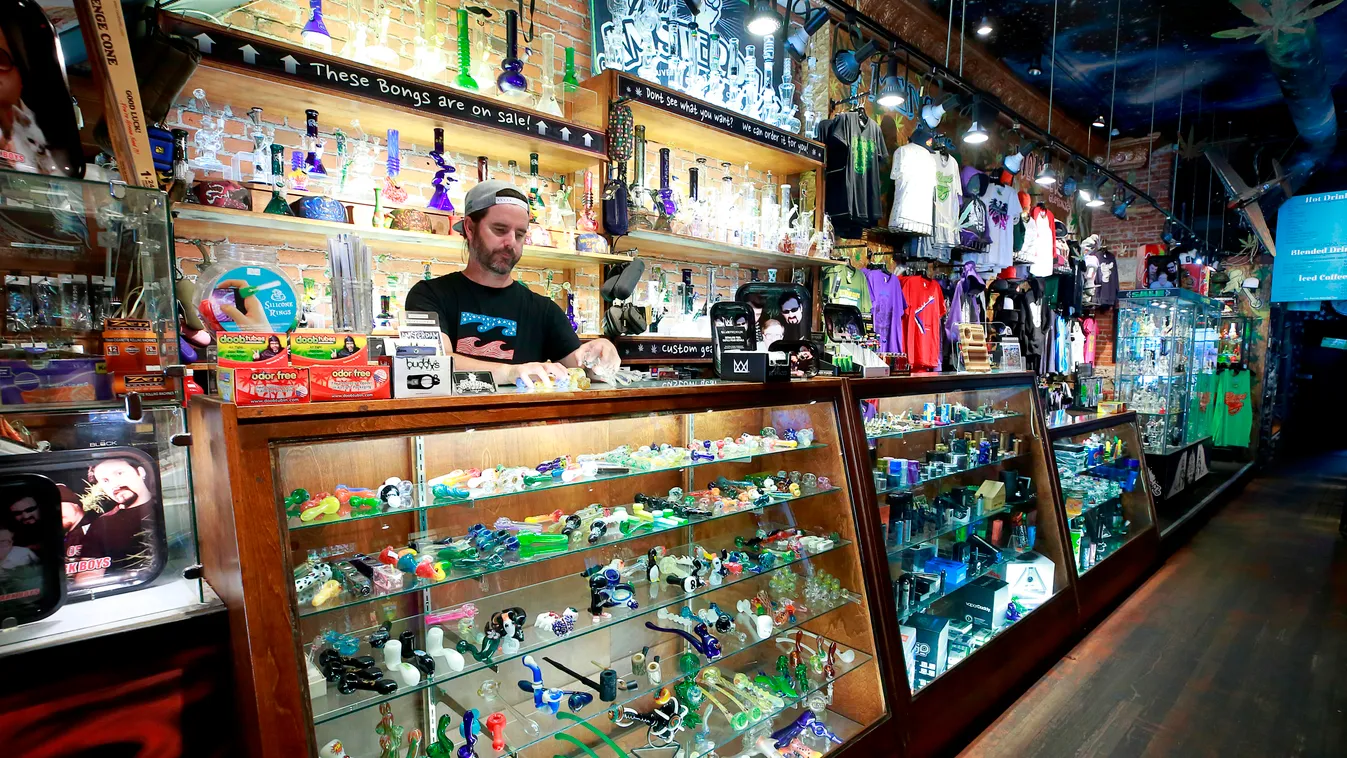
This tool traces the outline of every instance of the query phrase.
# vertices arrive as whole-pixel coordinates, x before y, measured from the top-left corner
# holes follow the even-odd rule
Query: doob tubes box
[[[309,369],[304,367],[248,368],[219,368],[217,378],[220,395],[223,400],[240,406],[298,403],[306,403],[310,401]]]
[[[290,350],[291,364],[296,366],[343,365],[363,366],[369,364],[368,339],[367,335],[334,332],[330,331],[296,331],[290,335]]]
[[[288,334],[272,332],[221,332],[216,333],[217,351],[217,360],[219,367],[263,368],[285,366],[289,365]]]

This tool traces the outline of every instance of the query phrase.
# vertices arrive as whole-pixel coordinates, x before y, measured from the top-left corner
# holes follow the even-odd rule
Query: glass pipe
[[[285,184],[284,159],[284,146],[273,143],[270,147],[271,157],[271,171],[273,192],[264,212],[268,214],[290,216],[294,215],[287,201],[283,191]]]
[[[539,154],[533,151],[530,155],[530,164],[528,184],[528,193],[530,214],[534,223],[538,222],[545,208],[545,204],[542,194],[542,189],[539,176]]]
[[[565,48],[565,54],[564,58],[565,64],[563,80],[563,92],[570,93],[576,92],[579,88],[579,84],[575,62],[575,48],[569,46]]]
[[[527,98],[528,80],[523,76],[523,62],[518,56],[518,42],[517,37],[518,11],[508,9],[505,13],[506,21],[506,54],[501,65],[501,70],[496,79],[499,92],[508,99],[519,100]]]
[[[636,125],[635,130],[633,157],[634,167],[633,175],[628,192],[628,205],[629,209],[644,211],[653,208],[653,202],[649,196],[649,191],[645,183],[646,173],[646,127],[642,125]]]
[[[687,94],[698,99],[706,99],[706,92],[708,85],[708,80],[699,65],[701,46],[701,41],[698,27],[693,23],[689,28],[689,40],[686,67],[688,72],[685,85]]]
[[[691,217],[689,221],[688,233],[694,236],[703,237],[708,231],[704,215],[704,205],[700,188],[700,181],[706,158],[697,158],[699,166],[689,167],[688,174],[688,203]]]
[[[322,163],[322,154],[324,147],[324,142],[319,138],[318,125],[318,111],[311,109],[306,110],[305,166],[308,173],[312,176],[326,178],[327,173]]]
[[[436,32],[437,20],[438,0],[420,0],[416,9],[421,21],[420,29],[414,41],[415,49],[415,63],[412,69],[412,74],[421,78],[432,80],[440,74],[447,67],[443,49],[444,37]]]
[[[788,63],[783,67],[782,76],[782,82],[779,88],[779,106],[781,110],[778,126],[787,131],[794,133],[799,133],[801,126],[800,120],[797,116],[798,107],[794,102],[794,96],[795,86],[792,79],[792,68]]]
[[[472,49],[478,52],[478,57],[473,66],[472,76],[481,88],[489,89],[490,83],[495,80],[495,74],[490,59],[490,47],[488,43],[490,32],[488,25],[490,21],[485,15],[477,14],[475,21],[470,28],[471,45]]]
[[[365,48],[364,53],[367,60],[374,65],[395,70],[400,60],[398,53],[388,46],[387,41],[389,27],[391,19],[391,11],[387,6],[381,4],[377,11],[375,43]]]
[[[466,8],[459,8],[456,12],[456,27],[458,63],[458,73],[453,83],[458,88],[474,92],[478,91],[478,84],[471,72],[472,65],[471,53],[469,15]]]
[[[761,71],[756,64],[756,45],[745,45],[744,61],[741,67],[742,77],[742,85],[745,89],[742,113],[752,118],[761,119]]]
[[[740,55],[739,39],[731,37],[730,42],[730,52],[728,62],[728,74],[726,81],[724,100],[726,107],[737,112],[743,112],[745,93],[744,88],[745,82],[743,61]]]
[[[251,130],[250,135],[253,141],[253,151],[252,155],[253,171],[252,181],[267,184],[271,183],[270,158],[270,146],[274,132],[271,128],[264,125],[262,121],[263,108],[253,107],[248,110],[248,116],[251,123]]]
[[[325,25],[322,9],[322,0],[309,0],[311,15],[301,32],[301,40],[306,47],[320,52],[331,53],[332,49],[332,39]]]
[[[671,152],[669,148],[660,148],[659,153],[659,191],[655,203],[659,216],[655,229],[667,231],[671,228],[670,224],[677,212],[670,183],[670,170]]]
[[[400,204],[406,202],[408,195],[407,191],[401,187],[397,180],[400,170],[400,139],[399,130],[389,129],[386,134],[387,150],[386,172],[383,190],[384,199],[391,203]]]
[[[191,108],[201,113],[201,124],[193,136],[193,144],[198,155],[188,162],[191,167],[211,171],[222,171],[226,167],[217,158],[218,151],[223,147],[224,121],[223,117],[217,117],[212,111],[202,88],[193,89],[193,97]],[[228,115],[226,111],[220,115]]]
[[[720,241],[732,244],[738,244],[741,235],[739,230],[732,221],[736,215],[736,195],[732,182],[729,162],[723,162],[721,165],[723,173],[721,180],[722,190],[720,200],[717,206],[719,218]]]
[[[594,181],[592,171],[584,171],[582,203],[582,212],[576,226],[583,232],[594,232],[597,228],[597,222],[594,209]]]
[[[719,84],[723,79],[723,75],[720,69],[722,58],[718,33],[712,32],[709,37],[708,52],[708,70],[705,80],[706,84],[704,98],[714,104],[723,105],[723,87]]]
[[[756,247],[759,239],[759,225],[757,191],[751,179],[746,179],[742,186],[742,205],[740,211],[741,238],[739,244],[746,247]],[[747,175],[747,165],[744,171]]]
[[[361,201],[371,198],[375,183],[374,176],[377,159],[378,144],[376,139],[363,133],[359,126],[358,120],[352,120],[352,127],[358,135],[354,142],[349,173],[350,177],[348,195]]]
[[[561,222],[560,227],[571,233],[576,229],[576,214],[572,204],[572,194],[573,188],[566,183],[566,179],[563,175],[559,180],[559,188],[554,201],[553,208],[558,210]]]
[[[759,245],[764,249],[775,249],[779,227],[780,214],[776,198],[776,189],[770,169],[766,175],[766,179],[761,198],[760,231]]]
[[[346,136],[340,128],[334,130],[334,140],[336,144],[336,159],[338,167],[338,181],[335,191],[344,191],[347,183],[351,159]]]
[[[457,170],[451,162],[446,160],[444,153],[444,129],[437,126],[434,130],[434,148],[429,155],[438,168],[432,182],[434,191],[427,207],[431,209],[440,210],[453,213],[455,208],[449,197],[448,191],[450,183],[457,181],[452,175]]]
[[[564,115],[556,94],[554,53],[555,49],[555,35],[551,32],[544,32],[540,34],[542,55],[541,70],[541,94],[537,106],[537,110],[558,117]]]
[[[183,129],[174,129],[172,133],[174,144],[172,159],[172,178],[183,185],[182,189],[185,191],[192,178],[192,173],[188,165],[186,141],[187,137],[187,131]]]
[[[477,156],[477,181],[480,182],[490,179],[489,157],[485,156]]]
[[[763,40],[763,77],[760,92],[760,115],[761,119],[774,125],[779,125],[780,110],[775,101],[775,91],[773,85],[775,77],[775,35],[767,35]],[[784,67],[789,69],[789,63]]]

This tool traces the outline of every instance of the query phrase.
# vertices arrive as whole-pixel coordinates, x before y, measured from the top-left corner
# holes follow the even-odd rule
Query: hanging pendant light
[[[1102,114],[1097,116],[1095,120],[1093,121],[1092,126],[1096,128],[1102,128],[1106,126],[1105,118]]]
[[[1041,62],[1042,57],[1040,53],[1029,65],[1027,71],[1030,76],[1035,77],[1042,76],[1044,72]]]
[[[988,17],[984,15],[981,20],[976,30],[976,34],[981,37],[987,37],[993,32],[993,28]]]
[[[1050,164],[1050,156],[1045,153],[1043,157],[1043,162],[1041,167],[1034,180],[1038,184],[1042,186],[1051,186],[1057,183],[1057,176]]]
[[[904,80],[897,76],[898,63],[896,55],[891,55],[888,62],[887,72],[882,81],[880,91],[876,101],[881,107],[890,108],[895,108],[904,103]]]
[[[750,34],[766,37],[774,34],[781,28],[781,20],[775,11],[773,0],[753,0],[751,13],[746,28]]]

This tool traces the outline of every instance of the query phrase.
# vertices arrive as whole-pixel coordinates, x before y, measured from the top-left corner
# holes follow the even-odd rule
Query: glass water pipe
[[[368,46],[364,51],[365,56],[373,65],[391,69],[396,69],[400,60],[399,54],[387,45],[389,27],[391,19],[391,11],[386,5],[382,5],[376,10],[377,14],[375,44]]]
[[[272,195],[264,210],[266,214],[292,216],[294,215],[286,200],[283,190],[285,183],[284,158],[284,146],[277,144],[271,144],[270,149],[271,155]]]
[[[501,70],[496,79],[499,92],[508,99],[518,100],[528,97],[528,83],[522,72],[524,64],[518,55],[517,29],[518,25],[518,11],[508,9],[505,13],[506,21],[506,54],[501,65]]]
[[[556,93],[555,74],[555,35],[551,32],[544,32],[540,34],[542,58],[541,65],[541,94],[537,106],[537,110],[559,117],[564,114]]]
[[[265,126],[262,120],[263,109],[259,107],[251,107],[248,112],[248,116],[251,126],[250,135],[253,141],[252,163],[253,167],[252,182],[267,184],[271,182],[270,161],[270,151],[269,147],[272,141],[272,133],[270,127]]]
[[[570,93],[576,92],[579,88],[579,84],[575,62],[575,48],[569,46],[565,48],[565,65],[563,81],[563,92]]]
[[[471,72],[471,55],[469,13],[466,8],[459,8],[456,12],[456,26],[458,65],[458,73],[454,81],[455,87],[474,92],[478,91],[478,84]]]
[[[322,154],[324,147],[323,141],[319,138],[318,125],[318,111],[311,109],[306,110],[305,168],[310,175],[326,179],[327,173],[322,163]]]
[[[495,78],[495,73],[490,61],[490,48],[488,43],[489,31],[489,20],[485,15],[477,14],[475,21],[470,27],[471,46],[478,54],[476,62],[473,64],[472,77],[481,88],[489,89],[490,84]]]
[[[655,225],[656,230],[671,231],[671,222],[677,212],[677,207],[674,201],[670,178],[671,152],[669,148],[659,148],[659,177],[660,184],[658,196],[656,202],[656,208],[659,213],[659,218]]]
[[[444,152],[444,129],[437,126],[434,130],[434,148],[430,156],[438,168],[432,182],[434,191],[427,207],[432,209],[445,211],[452,214],[455,209],[449,197],[449,187],[451,182],[457,181],[452,175],[457,171],[452,162],[446,159]]]
[[[414,41],[415,49],[415,62],[411,74],[432,81],[447,67],[443,48],[444,36],[437,33],[437,22],[438,0],[418,0],[417,9],[421,22],[419,31]]]
[[[311,15],[301,32],[301,40],[305,46],[311,49],[326,53],[332,53],[332,39],[325,25],[322,9],[322,0],[309,0]]]

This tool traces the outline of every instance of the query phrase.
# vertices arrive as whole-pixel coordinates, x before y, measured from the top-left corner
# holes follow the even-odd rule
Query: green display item
[[[368,515],[377,513],[381,510],[382,503],[379,498],[373,497],[353,496],[348,501],[351,507],[353,514],[360,515]]]
[[[562,711],[557,714],[557,719],[564,719],[574,721],[585,728],[592,732],[612,748],[620,758],[629,758],[628,754],[620,747],[607,735],[585,720],[572,714]],[[579,744],[577,740],[575,744]]]
[[[653,529],[654,523],[649,521],[628,520],[621,523],[619,529],[624,536],[629,536],[644,530]]]
[[[519,551],[520,558],[526,558],[549,552],[562,552],[568,549],[569,543],[569,537],[564,534],[552,534],[521,532],[518,537],[520,546]]]
[[[701,661],[699,655],[690,651],[686,651],[678,657],[679,669],[684,674],[691,674],[697,671],[701,668]]]
[[[464,8],[459,8],[456,13],[459,72],[455,80],[455,86],[470,91],[478,92],[478,84],[470,74],[471,60],[469,37],[469,24],[468,11]]]
[[[526,486],[533,486],[549,484],[553,483],[556,480],[551,475],[546,474],[542,475],[528,475],[523,477],[523,481]]]
[[[282,191],[285,185],[284,158],[284,147],[279,144],[271,144],[271,155],[273,186],[273,193],[263,213],[276,215],[295,216]]]
[[[573,744],[582,751],[584,755],[590,756],[590,758],[600,758],[592,749],[585,745],[575,738],[563,733],[555,735],[555,739]],[[568,757],[557,754],[553,758],[566,758]]]
[[[500,639],[497,637],[490,637],[485,640],[483,645],[480,649],[473,645],[468,640],[459,640],[454,649],[461,654],[470,654],[477,662],[492,665],[492,658],[499,647]]]
[[[448,735],[450,724],[450,714],[441,714],[436,729],[436,742],[427,746],[425,751],[428,758],[455,758],[453,744]]]
[[[288,517],[294,518],[300,515],[302,505],[310,499],[310,493],[306,490],[302,488],[297,488],[290,493],[285,499],[286,512]]]
[[[568,93],[577,91],[579,88],[579,83],[575,63],[575,47],[565,47],[565,60],[563,82],[563,91]]]

